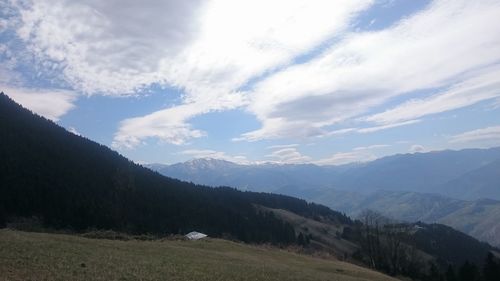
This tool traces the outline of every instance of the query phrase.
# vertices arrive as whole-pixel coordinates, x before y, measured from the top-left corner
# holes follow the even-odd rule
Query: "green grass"
[[[302,280],[395,280],[382,274],[354,265],[334,260],[321,259],[280,250],[246,245],[218,239],[209,239],[198,241],[124,241],[97,239],[91,239],[70,235],[22,232],[4,229],[0,231],[0,280]]]

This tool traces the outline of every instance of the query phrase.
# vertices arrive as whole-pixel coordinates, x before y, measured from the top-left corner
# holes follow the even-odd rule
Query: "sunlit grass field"
[[[394,280],[389,277],[351,264],[333,260],[321,259],[282,250],[251,246],[218,239],[209,239],[198,241],[140,241],[136,240],[124,241],[85,238],[78,236],[69,235],[23,232],[4,229],[0,231],[0,280]]]

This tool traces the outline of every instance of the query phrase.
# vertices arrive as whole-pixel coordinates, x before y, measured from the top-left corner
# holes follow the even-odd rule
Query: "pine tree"
[[[458,279],[456,275],[455,271],[451,265],[448,265],[445,275],[445,280],[448,281],[457,281]]]
[[[459,272],[459,280],[462,281],[474,281],[479,279],[479,271],[476,265],[467,261],[460,267]]]
[[[490,251],[487,256],[484,264],[483,271],[483,277],[485,281],[496,281],[500,280],[500,262],[496,261],[494,256]]]

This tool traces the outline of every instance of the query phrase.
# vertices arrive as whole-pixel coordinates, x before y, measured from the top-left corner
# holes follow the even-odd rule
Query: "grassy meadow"
[[[382,274],[347,263],[334,260],[322,259],[281,250],[246,245],[218,239],[207,239],[199,241],[175,241],[171,240],[143,241],[133,240],[125,241],[84,238],[80,236],[25,232],[3,229],[0,232],[0,280],[180,280],[302,280],[395,280]]]

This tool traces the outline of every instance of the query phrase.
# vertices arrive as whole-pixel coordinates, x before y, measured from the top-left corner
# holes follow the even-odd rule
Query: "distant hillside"
[[[438,190],[442,193],[456,198],[469,199],[492,198],[499,199],[500,187],[500,159],[499,159],[490,163],[468,172],[438,187]]]
[[[406,191],[439,193],[446,194],[447,191],[442,185],[500,159],[500,148],[493,148],[491,149],[466,149],[458,151],[441,151],[421,153],[396,155],[382,158],[368,163],[363,166],[351,169],[334,179],[334,186],[340,189],[346,189],[354,191],[395,190]],[[480,181],[488,181],[488,185],[500,183],[500,176],[496,177],[484,178]],[[489,193],[484,192],[485,197],[493,199],[500,199],[500,188],[497,192]],[[484,191],[477,189],[475,196],[482,196]]]
[[[225,236],[248,242],[267,242],[279,244],[296,243],[296,237],[292,226],[278,219],[271,214],[256,209],[255,204],[276,208],[290,209],[305,216],[327,217],[331,220],[348,223],[348,218],[323,206],[309,204],[303,200],[284,196],[243,192],[230,188],[212,188],[196,185],[165,177],[132,162],[106,147],[71,133],[51,122],[21,107],[2,93],[0,99],[0,226],[23,217],[37,217],[46,227],[71,229],[79,232],[90,228],[113,229],[130,233],[184,233],[195,230],[217,237]]]
[[[410,192],[386,191],[379,191],[369,194],[330,190],[329,192],[325,192],[319,197],[309,199],[319,203],[322,203],[334,209],[342,211],[354,217],[358,216],[362,212],[367,209],[373,210],[389,217],[402,221],[415,222],[420,221],[430,223],[439,223],[447,225],[470,235],[480,240],[488,242],[493,245],[500,246],[500,201],[484,199],[472,201],[467,201],[446,197],[441,195]]]

